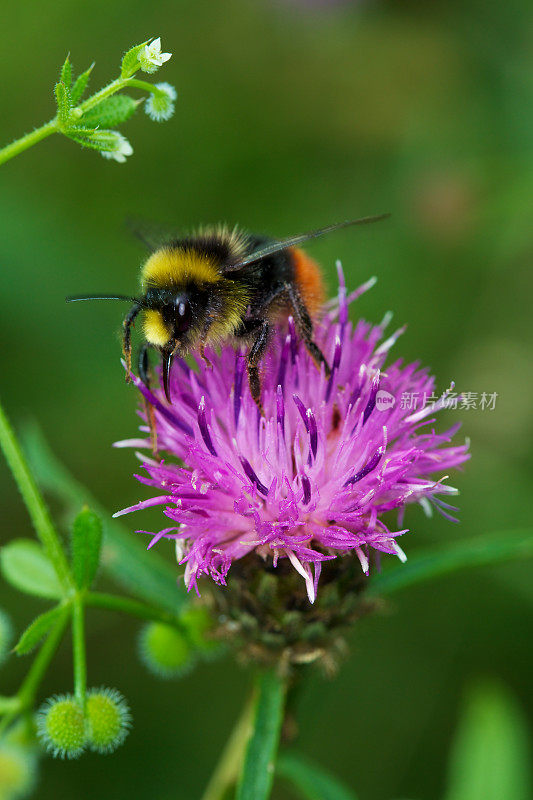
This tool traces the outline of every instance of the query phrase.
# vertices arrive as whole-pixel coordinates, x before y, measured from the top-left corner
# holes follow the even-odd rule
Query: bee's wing
[[[126,220],[126,226],[131,233],[144,244],[149,251],[155,251],[181,238],[182,234],[178,230],[155,223],[129,216]]]
[[[387,213],[381,215],[365,217],[353,220],[345,221],[331,225],[309,232],[293,236],[283,240],[277,240],[260,247],[236,263],[232,264],[225,268],[225,272],[235,271],[285,249],[299,245],[309,240],[343,228],[355,225],[361,225],[376,222],[387,218],[391,215]]]

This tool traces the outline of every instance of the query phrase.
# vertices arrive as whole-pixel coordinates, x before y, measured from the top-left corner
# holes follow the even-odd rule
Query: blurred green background
[[[412,532],[401,542],[408,554],[436,542],[530,524],[533,366],[531,343],[533,140],[533,18],[529,1],[313,3],[254,0],[165,2],[56,0],[46,4],[33,0],[3,8],[1,141],[6,142],[53,116],[52,86],[67,50],[79,71],[96,59],[91,86],[94,90],[115,75],[124,49],[157,34],[174,57],[159,73],[179,90],[176,116],[159,126],[140,112],[123,128],[136,153],[122,166],[55,136],[2,167],[0,191],[2,398],[15,424],[36,418],[62,461],[113,511],[148,495],[131,477],[136,465],[132,452],[111,450],[112,441],[133,435],[137,424],[134,390],[124,384],[118,335],[123,307],[113,304],[66,306],[64,295],[92,290],[134,292],[143,251],[123,227],[128,214],[185,228],[219,220],[282,236],[352,216],[391,211],[392,220],[366,229],[344,231],[312,244],[310,250],[323,264],[331,290],[335,284],[334,260],[341,257],[351,288],[376,273],[379,284],[357,304],[357,313],[376,322],[391,308],[396,325],[409,324],[394,353],[431,365],[442,391],[453,378],[464,391],[498,393],[495,411],[448,412],[448,421],[462,420],[473,458],[452,482],[461,489],[461,525],[426,519],[417,507],[407,513]],[[532,719],[533,587],[531,564],[513,564],[443,579],[398,595],[383,614],[363,620],[353,634],[351,656],[333,683],[315,675],[301,705],[300,748],[345,779],[364,800],[389,800],[393,797],[439,798],[446,781],[446,758],[465,685],[478,676],[495,676],[507,685]],[[44,760],[37,797],[195,799],[200,793],[241,705],[246,676],[230,659],[202,667],[182,682],[159,682],[145,672],[136,655],[136,623],[95,612],[89,618],[89,684],[117,686],[130,701],[136,724],[125,745],[112,757],[88,755],[73,763]],[[3,540],[31,533],[24,509],[3,462],[0,469]],[[20,630],[42,606],[2,586],[1,598]],[[71,654],[65,644],[41,694],[71,690]],[[26,664],[13,658],[2,672],[2,692],[14,691]],[[146,527],[158,525],[156,512],[145,514]],[[280,788],[275,798],[293,797]]]

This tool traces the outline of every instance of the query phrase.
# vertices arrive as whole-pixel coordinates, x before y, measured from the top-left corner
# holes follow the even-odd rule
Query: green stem
[[[45,504],[10,424],[0,404],[0,444],[9,467],[16,482],[32,521],[37,535],[44,547],[48,556],[54,567],[59,580],[63,587],[67,591],[72,588],[72,580],[66,556]]]
[[[103,100],[119,91],[123,88],[128,85],[128,81],[122,78],[118,78],[107,85],[83,102],[77,107],[83,113],[93,108]]]
[[[25,135],[0,149],[0,165],[13,158],[50,135],[58,131],[57,120],[55,117],[54,119],[31,132]]]
[[[125,81],[126,85],[132,88],[136,88],[153,94],[158,94],[165,95],[166,93],[153,84],[146,81],[141,80],[134,78],[130,78]]]
[[[284,713],[286,693],[286,683],[274,669],[260,673],[257,677],[254,703],[253,720],[238,781],[236,796],[237,800],[266,800],[270,797]]]
[[[243,761],[245,749],[250,735],[254,705],[254,695],[251,694],[244,707],[240,717],[239,717],[223,751],[213,774],[202,796],[202,800],[222,800],[227,790],[236,783]]]
[[[106,593],[96,592],[87,592],[84,597],[85,604],[89,606],[104,608],[124,613],[141,619],[160,622],[181,627],[180,618],[176,615],[156,607],[131,598]]]
[[[32,664],[25,679],[20,687],[16,696],[12,699],[17,701],[13,709],[2,720],[0,724],[0,734],[2,734],[15,718],[19,712],[31,708],[34,702],[36,692],[59,644],[69,617],[67,607],[65,613],[57,622],[48,635]]]
[[[74,693],[82,708],[85,706],[87,675],[86,664],[84,621],[84,607],[80,596],[78,594],[73,602],[72,613],[73,658],[74,662]]]
[[[16,696],[12,696],[10,697],[1,695],[0,698],[0,714],[10,713],[14,711],[18,711],[20,707],[20,699]]]

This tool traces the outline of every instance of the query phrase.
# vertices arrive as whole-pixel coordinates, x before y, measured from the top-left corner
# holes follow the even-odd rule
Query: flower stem
[[[83,709],[85,705],[87,675],[86,662],[84,620],[84,607],[80,596],[78,594],[73,602],[72,611],[73,661],[74,659],[74,694]]]
[[[243,710],[228,740],[213,774],[202,796],[202,800],[222,800],[228,788],[236,783],[241,767],[246,746],[250,735],[254,705],[254,695],[251,694],[244,706]]]
[[[274,668],[257,674],[254,698],[253,720],[241,768],[237,787],[236,800],[266,800],[270,797],[285,707],[287,684]]]
[[[133,78],[127,79],[127,85],[132,88],[136,88],[153,94],[165,95],[166,93],[155,85],[145,81],[139,79]]]
[[[89,606],[99,607],[124,613],[146,620],[167,623],[165,624],[180,626],[180,618],[176,615],[169,612],[143,602],[130,598],[106,593],[96,592],[87,592],[84,596],[85,604]]]
[[[72,580],[66,556],[43,499],[39,491],[11,426],[0,404],[0,445],[12,474],[16,482],[32,521],[37,535],[44,547],[48,556],[54,567],[59,580],[66,591],[72,588]]]
[[[10,713],[14,711],[18,711],[20,707],[20,699],[16,696],[6,696],[2,695],[0,698],[0,714]]]
[[[128,81],[122,78],[118,78],[107,85],[83,102],[77,107],[81,112],[85,112],[93,108],[103,100],[119,91],[123,88],[128,85]]]
[[[14,141],[0,149],[0,165],[13,158],[26,150],[43,139],[58,131],[57,120],[55,117],[54,119],[31,132]]]

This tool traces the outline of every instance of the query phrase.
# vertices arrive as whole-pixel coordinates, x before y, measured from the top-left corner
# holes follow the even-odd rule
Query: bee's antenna
[[[66,302],[90,301],[95,300],[107,300],[128,301],[143,306],[144,304],[142,300],[131,296],[115,295],[106,295],[101,294],[97,295],[79,295],[66,297]]]
[[[364,217],[358,219],[345,221],[331,225],[309,232],[293,236],[283,240],[275,241],[265,246],[245,257],[236,263],[225,268],[225,271],[235,271],[247,265],[279,252],[290,247],[296,246],[310,240],[340,229],[352,226],[373,223],[388,218],[390,214],[386,213],[380,215]]]

